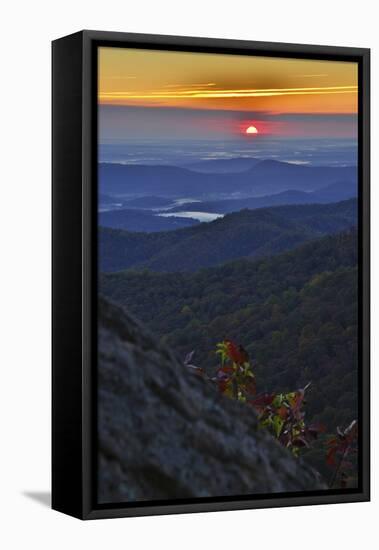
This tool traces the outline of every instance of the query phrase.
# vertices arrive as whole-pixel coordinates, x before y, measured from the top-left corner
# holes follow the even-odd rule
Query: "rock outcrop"
[[[315,490],[324,488],[316,473],[300,461],[295,459],[264,430],[258,428],[256,414],[248,407],[218,394],[212,386],[178,362],[170,350],[159,342],[150,332],[122,309],[101,299],[99,305],[98,429],[99,449],[98,495],[101,503],[163,499],[259,494],[278,492]]]

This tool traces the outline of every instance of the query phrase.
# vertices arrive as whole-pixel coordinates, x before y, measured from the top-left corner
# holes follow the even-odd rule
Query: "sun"
[[[245,133],[248,134],[258,134],[258,131],[256,127],[254,126],[250,126],[246,129]]]

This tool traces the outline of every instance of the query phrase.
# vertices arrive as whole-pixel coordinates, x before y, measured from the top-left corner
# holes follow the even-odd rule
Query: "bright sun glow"
[[[249,126],[246,130],[246,134],[257,134],[258,132],[257,128],[254,126]]]

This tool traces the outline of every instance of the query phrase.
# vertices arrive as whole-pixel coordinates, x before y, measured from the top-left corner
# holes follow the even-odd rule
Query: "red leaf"
[[[239,365],[243,365],[245,363],[249,361],[249,357],[245,349],[240,345],[235,344],[235,343],[230,340],[226,340],[225,342],[226,342],[228,353],[229,358],[234,362]]]
[[[335,458],[336,453],[336,449],[337,448],[333,447],[329,449],[326,456],[326,461],[329,466],[334,466],[336,465]]]
[[[227,374],[233,374],[234,370],[233,367],[225,366],[224,366],[219,369],[218,368],[218,372],[221,372]]]
[[[251,394],[254,395],[256,394],[256,383],[254,379],[247,383],[245,387],[246,387],[246,391]]]
[[[303,402],[304,398],[304,392],[303,390],[299,390],[296,395],[293,407],[292,408],[294,412],[299,412]]]
[[[254,408],[255,407],[259,410],[261,410],[270,405],[271,405],[275,397],[275,394],[263,394],[254,399],[253,404]]]
[[[286,419],[288,415],[288,411],[287,407],[283,406],[281,406],[277,411],[281,419]]]
[[[227,387],[227,380],[219,380],[217,383],[219,392],[222,393],[224,393]]]

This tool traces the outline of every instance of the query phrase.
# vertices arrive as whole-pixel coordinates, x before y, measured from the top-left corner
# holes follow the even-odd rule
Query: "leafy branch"
[[[349,459],[353,455],[357,453],[357,441],[358,429],[357,422],[355,419],[345,430],[341,430],[338,426],[336,435],[329,439],[326,444],[328,449],[326,459],[328,465],[334,468],[334,470],[329,483],[329,487],[332,488],[338,483],[339,487],[343,488],[346,487],[349,475],[353,469],[353,466]]]
[[[193,364],[194,351],[190,352],[184,360],[184,365],[216,385],[217,390],[224,395],[253,407],[258,415],[259,426],[266,429],[285,447],[291,451],[294,456],[298,457],[302,448],[309,448],[318,437],[320,433],[325,432],[325,427],[321,424],[306,424],[305,417],[306,393],[311,384],[309,383],[303,388],[286,393],[264,393],[257,395],[256,379],[249,356],[244,347],[228,339],[217,344],[216,353],[219,357],[220,364],[214,377],[209,377],[203,369]],[[352,465],[348,460],[349,455],[356,453],[357,422],[353,421],[344,431],[337,427],[337,434],[326,442],[327,449],[326,462],[335,469],[328,486],[333,487],[338,481],[341,488],[346,486],[349,471],[352,470]]]

